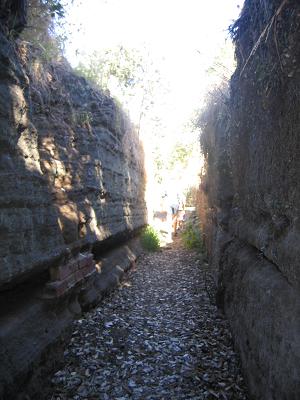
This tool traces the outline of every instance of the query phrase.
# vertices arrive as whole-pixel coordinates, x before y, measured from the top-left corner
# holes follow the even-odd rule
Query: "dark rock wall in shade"
[[[231,90],[230,97],[223,108],[224,116],[216,113],[216,122],[211,134],[211,144],[206,155],[206,174],[200,189],[201,214],[210,261],[218,287],[217,299],[230,321],[236,345],[240,352],[245,375],[248,381],[251,398],[270,400],[295,400],[300,398],[300,181],[300,8],[299,1],[285,2],[274,0],[267,2],[246,0],[241,16],[234,27],[237,62],[237,69],[231,80]]]

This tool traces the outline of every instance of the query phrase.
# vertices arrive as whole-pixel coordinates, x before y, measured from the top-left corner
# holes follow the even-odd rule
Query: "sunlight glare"
[[[198,141],[199,132],[188,128],[188,124],[196,110],[202,107],[208,88],[216,82],[216,76],[209,75],[208,70],[220,53],[220,49],[227,47],[228,60],[222,60],[232,72],[234,70],[233,53],[227,27],[238,17],[243,0],[150,0],[75,0],[68,12],[67,22],[71,29],[70,39],[66,49],[66,56],[74,67],[88,54],[100,49],[114,48],[119,45],[139,50],[148,57],[159,72],[161,79],[161,89],[153,99],[153,114],[159,123],[155,125],[153,119],[145,117],[141,122],[139,105],[141,101],[141,93],[136,92],[126,107],[134,124],[140,123],[140,136],[144,143],[146,155],[146,167],[148,179],[148,186],[147,190],[149,217],[159,201],[163,190],[183,192],[186,187],[198,184],[201,167],[201,159]],[[162,171],[162,185],[158,185],[154,178],[155,149],[159,149],[160,157],[165,160],[172,157],[173,146],[178,142],[195,145],[189,161],[184,170]],[[113,96],[119,97],[118,89],[112,80],[109,90]]]

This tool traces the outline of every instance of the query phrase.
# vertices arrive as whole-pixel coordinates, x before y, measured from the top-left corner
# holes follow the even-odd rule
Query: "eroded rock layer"
[[[143,164],[143,149],[132,125],[124,113],[109,96],[94,88],[84,79],[77,76],[64,60],[54,63],[42,62],[36,49],[16,38],[22,27],[14,3],[8,0],[0,5],[0,248],[0,353],[2,362],[0,369],[0,398],[13,397],[33,365],[37,364],[46,348],[57,339],[75,316],[98,301],[104,293],[116,285],[124,272],[135,259],[137,246],[123,248],[107,259],[102,255],[116,244],[129,239],[146,223],[146,210],[144,198],[145,178]]]
[[[211,264],[215,270],[218,283],[218,300],[230,320],[236,343],[241,353],[244,370],[253,399],[298,399],[300,395],[300,229],[299,221],[300,187],[299,175],[300,171],[300,49],[299,22],[300,6],[298,1],[287,1],[276,0],[265,2],[246,0],[240,19],[233,28],[236,45],[237,69],[231,81],[230,99],[213,126],[211,140],[206,149],[207,176],[202,186],[202,217]]]
[[[133,132],[133,128],[122,112],[110,98],[95,90],[82,78],[78,78],[65,63],[46,67],[30,55],[28,48],[19,46],[18,54],[3,34],[1,40],[1,178],[0,182],[1,222],[1,255],[0,288],[9,283],[13,283],[58,262],[71,253],[75,256],[83,249],[121,233],[131,232],[145,223],[143,150]]]

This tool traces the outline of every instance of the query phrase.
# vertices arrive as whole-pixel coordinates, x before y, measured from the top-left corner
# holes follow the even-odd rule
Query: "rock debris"
[[[56,400],[75,399],[124,400],[128,399],[155,400],[191,399],[195,400],[210,399],[247,399],[244,382],[239,367],[239,361],[233,349],[231,335],[226,321],[217,309],[210,301],[205,288],[205,274],[197,254],[186,250],[177,242],[171,246],[155,254],[147,254],[140,258],[135,271],[131,271],[118,289],[103,301],[100,306],[75,322],[72,338],[64,354],[64,366],[51,377],[51,395],[49,399]]]

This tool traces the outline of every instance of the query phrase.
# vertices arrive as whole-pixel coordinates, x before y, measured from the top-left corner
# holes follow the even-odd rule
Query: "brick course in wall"
[[[61,297],[78,283],[91,276],[96,270],[95,262],[91,253],[84,254],[80,253],[78,257],[69,261],[67,264],[57,266],[50,269],[50,282],[46,283],[44,294],[48,297]]]

